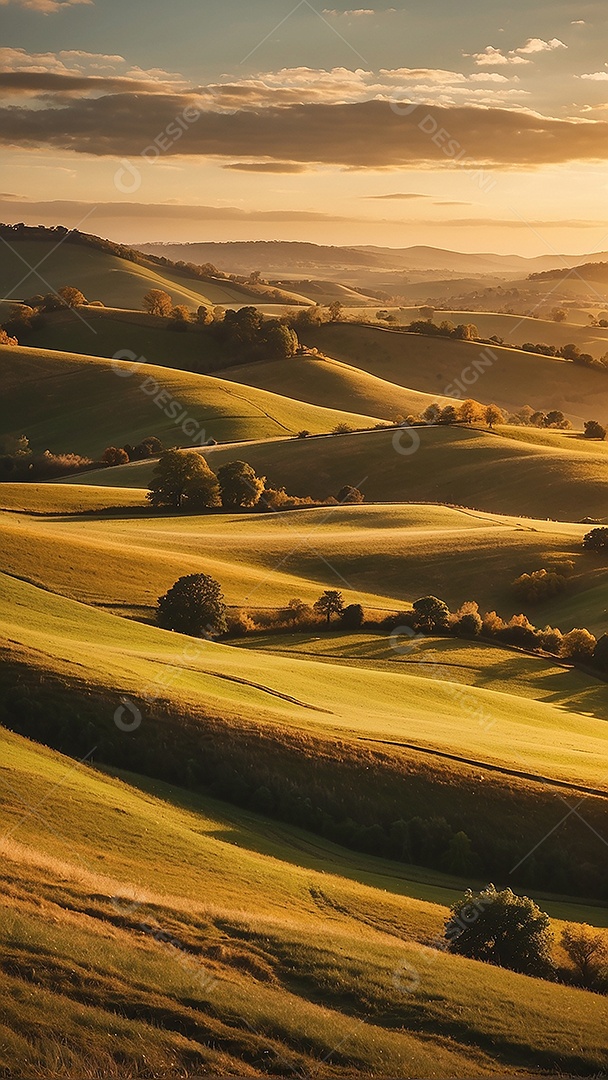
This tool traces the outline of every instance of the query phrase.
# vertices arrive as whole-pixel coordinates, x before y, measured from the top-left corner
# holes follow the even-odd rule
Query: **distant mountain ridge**
[[[465,274],[489,273],[524,276],[531,273],[565,269],[590,263],[608,261],[608,252],[579,255],[546,255],[527,258],[523,256],[459,252],[422,245],[403,248],[368,246],[338,247],[291,241],[243,241],[239,242],[200,242],[188,244],[139,244],[139,249],[152,255],[191,262],[217,262],[232,272],[250,273],[256,270],[278,274],[300,273],[307,268],[312,274],[322,268],[338,268],[401,271],[435,271]]]

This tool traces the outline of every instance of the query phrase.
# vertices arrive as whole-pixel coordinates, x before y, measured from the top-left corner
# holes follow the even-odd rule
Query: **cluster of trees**
[[[534,343],[526,342],[521,347],[523,351],[568,360],[578,365],[601,370],[608,370],[608,352],[600,358],[594,358],[591,354],[581,351],[575,344],[571,343],[561,346],[555,346],[542,343]]]
[[[573,564],[561,564],[560,569],[548,569],[543,568],[518,576],[513,583],[514,592],[522,601],[534,604],[551,598],[565,591],[567,584],[567,576],[564,570],[568,570]]]
[[[433,403],[422,413],[421,420],[428,424],[452,425],[457,424],[486,424],[491,430],[497,424],[505,424],[508,418],[496,404],[483,405],[472,399],[467,399],[458,406],[451,405],[442,406],[437,403]]]
[[[265,477],[258,476],[250,464],[239,460],[227,463],[220,467],[216,476],[201,453],[173,448],[162,453],[155,468],[147,497],[152,506],[162,508],[197,510],[222,508],[231,512],[242,510],[276,511],[323,505],[351,504],[363,502],[365,496],[356,488],[346,485],[333,497],[320,502],[307,497],[303,498],[288,495],[284,488],[274,488],[268,485]]]
[[[0,343],[16,344],[20,335],[32,330],[41,328],[44,324],[44,315],[55,311],[74,308],[78,306],[89,304],[83,293],[75,287],[66,285],[60,288],[56,293],[38,294],[25,299],[23,303],[14,305],[9,314],[9,318],[4,323],[2,329],[7,336],[16,340],[4,341],[0,338]]]
[[[492,883],[480,892],[468,891],[452,905],[443,933],[449,951],[480,961],[536,977],[569,982],[587,989],[608,992],[608,933],[585,924],[566,924],[562,931],[560,943],[570,962],[570,967],[560,969],[553,958],[554,934],[549,916],[529,897],[516,895],[510,888],[499,891]]]
[[[184,305],[174,305],[171,296],[162,290],[152,289],[144,297],[144,305],[148,313],[160,318],[166,318],[170,329],[184,332],[190,329],[207,332],[213,336],[227,355],[238,357],[239,361],[263,359],[285,359],[294,356],[300,347],[296,332],[288,323],[288,319],[267,319],[255,307],[249,306],[235,310],[219,307],[211,308],[202,304],[194,314]]]
[[[472,341],[478,340],[479,336],[478,328],[473,324],[454,324],[446,319],[439,324],[435,324],[430,317],[425,319],[415,320],[403,328],[406,332],[420,334],[425,336],[453,338],[457,340]]]
[[[59,478],[70,474],[88,471],[107,466],[114,466],[153,457],[162,451],[162,443],[154,436],[148,437],[136,446],[129,444],[119,448],[112,446],[107,447],[98,460],[70,452],[56,454],[47,449],[41,453],[34,453],[26,435],[16,437],[6,437],[0,446],[0,481],[21,482],[35,482]]]

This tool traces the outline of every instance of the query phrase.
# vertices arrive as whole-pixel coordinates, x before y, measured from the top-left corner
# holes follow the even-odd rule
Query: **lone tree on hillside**
[[[593,420],[590,420],[584,423],[584,438],[588,439],[605,440],[607,432],[605,427],[597,421]]]
[[[172,507],[179,510],[186,503],[194,508],[215,507],[220,505],[218,480],[201,455],[193,451],[183,451],[175,448],[166,451],[162,454],[155,468],[147,498],[154,507]]]
[[[417,600],[412,604],[415,615],[415,629],[424,633],[431,633],[444,630],[449,626],[450,612],[448,605],[443,601],[433,596],[427,596]]]
[[[333,615],[341,616],[344,610],[344,606],[342,592],[335,590],[325,590],[319,599],[314,603],[314,610],[325,616],[328,626]]]
[[[608,550],[608,528],[604,527],[599,527],[591,530],[583,537],[583,548],[590,551],[601,552]]]
[[[358,488],[349,485],[345,485],[337,492],[337,499],[338,503],[346,505],[358,505],[363,503],[365,497]]]
[[[266,477],[258,477],[251,465],[241,461],[235,461],[223,465],[218,471],[217,477],[220,489],[222,506],[229,510],[252,507],[258,504],[265,487]]]
[[[173,302],[171,297],[166,291],[155,289],[151,289],[143,298],[144,307],[147,312],[155,316],[166,317],[170,317],[173,307]]]
[[[214,637],[227,631],[226,608],[220,584],[210,576],[205,574],[193,574],[181,577],[158,601],[157,622],[162,628],[197,637]]]
[[[452,905],[451,913],[445,925],[445,935],[451,952],[530,975],[547,976],[552,972],[551,947],[553,937],[549,917],[528,897],[515,895],[509,888],[498,892],[492,884],[476,895],[469,889],[462,898]]]

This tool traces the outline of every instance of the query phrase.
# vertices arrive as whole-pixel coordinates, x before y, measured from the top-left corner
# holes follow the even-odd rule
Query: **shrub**
[[[516,895],[509,888],[499,892],[491,884],[486,889],[476,894],[469,889],[462,898],[454,903],[445,926],[445,936],[452,952],[526,974],[547,977],[552,971],[551,954],[552,934],[549,917],[529,897]]]
[[[583,548],[587,550],[598,552],[605,552],[608,548],[608,528],[602,527],[591,529],[583,538]]]
[[[575,628],[563,636],[560,652],[560,657],[582,662],[587,662],[592,659],[597,643],[595,638],[587,629]]]
[[[595,420],[591,420],[584,423],[584,437],[588,439],[605,440],[607,432],[605,427]]]
[[[561,943],[574,966],[577,977],[583,986],[590,988],[598,987],[604,982],[608,965],[608,934],[604,931],[598,930],[584,924],[569,924],[562,930]]]
[[[519,598],[530,603],[536,603],[554,596],[564,591],[567,583],[565,577],[555,571],[548,571],[543,568],[529,574],[524,573],[513,581],[513,589]]]
[[[223,634],[227,630],[226,615],[226,608],[220,584],[209,575],[201,573],[183,576],[158,600],[157,621],[162,628],[197,637],[208,637]]]
[[[364,617],[363,607],[359,604],[352,604],[344,608],[341,617],[341,624],[344,629],[354,631],[360,629],[363,623]]]
[[[102,461],[109,466],[114,466],[124,464],[129,461],[129,455],[123,448],[117,448],[113,446],[107,447],[102,456]]]
[[[358,488],[348,485],[344,485],[338,492],[336,497],[339,504],[352,504],[354,505],[363,503],[365,497]]]
[[[350,433],[354,430],[351,426],[344,422],[339,423],[332,429],[331,434],[337,435]]]

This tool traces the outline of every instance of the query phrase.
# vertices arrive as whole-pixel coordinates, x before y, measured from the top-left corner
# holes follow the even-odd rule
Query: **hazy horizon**
[[[149,1],[145,18],[115,0],[0,0],[5,42],[0,52],[0,139],[5,147],[4,193],[0,195],[0,219],[35,224],[63,224],[131,243],[273,239],[345,246],[434,246],[458,251],[534,255],[600,251],[608,247],[608,220],[605,209],[608,120],[608,70],[602,45],[607,19],[605,5],[592,0],[571,8],[541,0],[517,0],[508,9],[474,0],[456,14],[444,0],[433,0],[421,11],[407,4],[325,8],[307,1],[264,0],[253,8],[239,0],[211,0],[202,9],[193,0]]]

